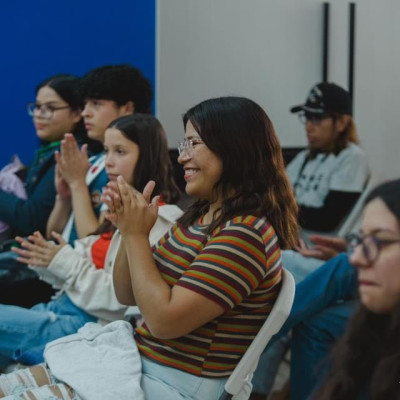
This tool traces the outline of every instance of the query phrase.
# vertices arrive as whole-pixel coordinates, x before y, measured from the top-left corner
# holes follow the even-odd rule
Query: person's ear
[[[120,114],[121,116],[130,115],[134,113],[135,111],[135,106],[133,102],[134,101],[128,101],[127,103],[119,107],[120,109]]]
[[[336,130],[339,132],[343,132],[346,128],[350,122],[352,117],[350,115],[344,114],[336,118],[335,123]]]

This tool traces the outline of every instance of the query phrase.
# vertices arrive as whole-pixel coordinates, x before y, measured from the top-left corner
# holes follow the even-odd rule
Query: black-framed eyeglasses
[[[314,125],[320,125],[324,119],[333,118],[335,117],[331,114],[321,113],[322,114],[305,112],[300,112],[299,114],[298,112],[298,117],[301,123],[305,125],[308,121],[309,122]]]
[[[346,235],[347,252],[350,256],[354,252],[355,248],[360,245],[362,246],[362,253],[365,258],[369,263],[373,263],[378,257],[382,249],[386,246],[397,243],[400,243],[400,239],[385,239],[379,238],[372,234],[364,235],[353,233]]]
[[[46,119],[50,119],[52,118],[55,111],[70,108],[70,105],[57,107],[50,105],[52,104],[39,104],[35,102],[31,102],[27,104],[27,111],[29,115],[33,117],[34,115],[38,113],[41,117]]]
[[[188,157],[192,157],[194,148],[199,144],[204,144],[203,140],[199,138],[200,139],[185,139],[181,142],[178,143],[178,152],[180,156],[184,154],[185,152]]]

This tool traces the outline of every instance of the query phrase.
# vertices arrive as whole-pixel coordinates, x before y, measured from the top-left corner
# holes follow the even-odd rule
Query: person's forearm
[[[153,258],[152,250],[147,235],[132,235],[123,237],[124,244],[127,252],[132,288],[136,302],[150,330],[157,335],[158,327],[167,324],[170,319],[170,308],[172,297],[172,292],[171,288],[163,278],[160,273]]]
[[[48,219],[47,223],[46,234],[47,238],[51,238],[51,232],[55,231],[61,234],[68,221],[69,216],[72,209],[71,203],[71,199],[63,199],[57,194],[55,204],[53,209]]]
[[[100,225],[99,220],[94,211],[88,186],[87,186],[85,181],[74,182],[70,185],[72,200],[72,207],[74,214],[74,220],[77,233],[79,238],[82,238],[94,232]]]
[[[131,283],[131,277],[130,273],[128,260],[124,243],[121,239],[117,254],[114,262],[113,273],[113,277],[114,289],[118,300],[121,304],[128,305],[137,305],[135,300]]]

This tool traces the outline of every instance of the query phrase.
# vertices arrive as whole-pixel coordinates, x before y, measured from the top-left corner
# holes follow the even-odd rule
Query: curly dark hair
[[[219,225],[238,215],[251,214],[258,216],[265,216],[275,229],[281,248],[289,248],[295,245],[298,241],[297,205],[290,182],[287,177],[280,144],[271,121],[265,112],[258,104],[246,98],[233,96],[207,100],[188,110],[183,116],[184,127],[190,121],[208,148],[221,159],[223,166],[222,175],[213,190],[221,190],[224,198],[219,216],[215,219],[208,229],[208,234]],[[184,226],[188,226],[198,218],[206,213],[209,207],[209,202],[204,200],[197,200],[179,220]]]
[[[119,106],[124,105],[130,101],[134,102],[134,108],[135,112],[144,113],[151,113],[151,103],[153,92],[150,81],[136,68],[128,64],[123,64],[119,65],[108,65],[97,68],[90,71],[82,78],[82,90],[84,99],[98,99],[113,100]]]

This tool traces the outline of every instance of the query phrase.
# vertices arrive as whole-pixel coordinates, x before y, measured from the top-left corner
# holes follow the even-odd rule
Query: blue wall
[[[155,0],[65,0],[61,2],[46,0],[30,1],[26,0],[0,1],[0,29],[1,51],[0,76],[2,92],[0,98],[0,113],[2,121],[1,133],[2,143],[0,147],[0,168],[8,162],[13,154],[18,154],[25,164],[31,161],[38,142],[31,119],[26,112],[26,103],[35,99],[34,91],[37,84],[54,73],[69,73],[81,75],[93,68],[107,64],[131,63],[140,69],[151,80],[154,88],[155,76]]]

